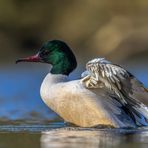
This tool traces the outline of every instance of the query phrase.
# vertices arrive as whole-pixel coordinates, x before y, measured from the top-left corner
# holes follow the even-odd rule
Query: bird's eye
[[[41,52],[42,57],[43,56],[47,56],[49,54],[49,50],[45,50]]]

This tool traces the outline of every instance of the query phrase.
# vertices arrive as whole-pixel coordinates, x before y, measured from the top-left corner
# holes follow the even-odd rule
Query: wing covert
[[[121,81],[125,80],[130,76],[128,72],[124,69],[121,67],[117,65],[115,65],[108,61],[103,58],[97,58],[88,62],[86,65],[87,72],[90,73],[87,76],[82,79],[82,82],[86,84],[86,87],[91,88],[99,88],[101,84],[113,91],[120,97],[122,98],[122,96],[119,91],[120,89],[121,91],[122,87]]]
[[[87,87],[85,88],[89,88],[93,89],[96,88],[105,87],[104,89],[106,88],[117,96],[117,100],[125,107],[125,109],[133,119],[136,123],[138,125],[148,125],[148,107],[141,102],[142,99],[147,101],[148,99],[148,91],[144,88],[143,84],[139,81],[130,73],[121,67],[112,63],[108,61],[103,58],[97,58],[90,61],[86,64],[87,74],[81,81]]]

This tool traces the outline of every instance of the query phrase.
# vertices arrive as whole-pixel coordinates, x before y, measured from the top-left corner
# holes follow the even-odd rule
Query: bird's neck
[[[48,73],[43,82],[43,83],[47,83],[48,85],[53,84],[57,84],[58,83],[67,81],[68,77],[67,75],[60,74],[56,74]]]
[[[48,96],[52,94],[50,94],[51,92],[49,91],[53,90],[51,88],[56,85],[60,83],[68,81],[67,78],[68,80],[68,76],[60,74],[50,74],[52,73],[47,74],[47,75],[44,79],[41,86],[40,91],[41,96],[43,100],[45,100],[50,97]]]

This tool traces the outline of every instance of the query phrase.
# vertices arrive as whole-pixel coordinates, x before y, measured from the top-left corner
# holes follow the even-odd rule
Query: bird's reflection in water
[[[120,129],[116,130],[111,129],[107,130],[86,129],[72,129],[62,128],[64,129],[59,129],[51,131],[43,132],[41,138],[41,147],[44,148],[50,148],[54,147],[54,148],[58,147],[63,148],[85,148],[112,147],[125,147],[127,148],[133,146],[131,147],[138,148],[136,147],[144,148],[147,146],[148,142],[148,131],[144,132],[141,131],[121,130]]]

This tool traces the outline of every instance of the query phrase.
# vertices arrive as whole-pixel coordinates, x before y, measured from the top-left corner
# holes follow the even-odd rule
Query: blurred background
[[[5,124],[34,123],[51,122],[60,120],[58,116],[46,107],[40,98],[39,89],[40,91],[40,85],[43,79],[49,70],[49,66],[44,64],[24,63],[15,65],[15,60],[18,58],[34,54],[46,40],[59,39],[67,42],[74,52],[78,60],[79,66],[71,76],[71,79],[78,78],[85,67],[85,63],[89,60],[95,57],[104,57],[113,62],[120,64],[131,72],[148,87],[148,82],[147,78],[148,70],[148,9],[148,0],[136,0],[132,1],[128,0],[121,1],[117,0],[105,0],[101,1],[95,0],[41,0],[43,1],[35,0],[0,0],[0,47],[1,45],[0,61],[0,124]]]

